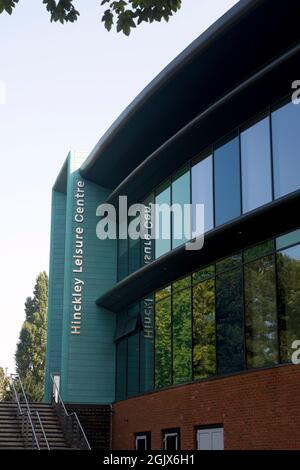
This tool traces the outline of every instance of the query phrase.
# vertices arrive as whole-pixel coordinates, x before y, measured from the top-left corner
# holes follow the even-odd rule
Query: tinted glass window
[[[128,240],[119,239],[118,242],[118,281],[120,281],[125,278],[128,274]]]
[[[247,264],[244,271],[245,287],[245,302],[246,334],[247,364],[248,368],[252,368],[275,364],[278,360],[277,318],[275,276],[275,257],[272,255]]]
[[[267,117],[248,128],[241,133],[241,153],[242,175],[243,213],[245,213],[265,204],[272,200],[271,167],[270,138],[269,118]]]
[[[127,339],[121,341],[116,344],[117,363],[116,380],[116,399],[119,400],[126,398],[126,379],[127,357]]]
[[[192,327],[191,304],[191,289],[189,288],[178,292],[173,295],[173,376],[173,383],[178,383],[190,381],[192,378]]]
[[[166,183],[158,189],[155,200],[156,205],[163,205],[163,207],[156,207],[155,214],[155,257],[157,258],[170,251],[171,247],[171,217],[170,213],[171,201],[171,194],[170,183]]]
[[[172,184],[172,205],[175,204],[179,206],[174,208],[174,212],[172,212],[172,248],[176,248],[176,247],[181,245],[187,241],[191,238],[190,232],[191,232],[190,228],[191,224],[189,211],[184,212],[184,206],[190,203],[190,173],[188,169],[184,169],[178,174],[174,177]],[[186,217],[183,215],[186,214]]]
[[[154,255],[155,241],[152,236],[153,226],[154,220],[151,219],[153,218],[152,211],[152,205],[154,201],[154,197],[155,196],[151,195],[143,202],[146,208],[145,212],[142,218],[142,222],[143,226],[142,228],[144,235],[141,241],[141,265],[143,266],[149,264],[154,259]]]
[[[140,334],[140,391],[145,392],[153,389],[154,373],[154,301],[153,296],[149,296],[141,302],[141,313],[143,328]]]
[[[155,310],[155,385],[157,389],[171,384],[172,380],[172,368],[171,345],[171,296],[156,303]]]
[[[130,274],[134,272],[139,269],[140,265],[141,253],[141,240],[140,238],[136,239],[136,240],[129,237],[128,243],[129,245],[129,266],[128,273]],[[135,220],[139,220],[139,218],[130,218],[130,223],[131,221],[135,222]],[[140,224],[138,224],[137,227],[136,232],[140,231]]]
[[[276,248],[279,250],[286,247],[299,243],[300,243],[300,228],[296,230],[288,233],[281,236],[276,239]]]
[[[215,149],[214,155],[215,175],[215,213],[216,225],[220,225],[240,215],[240,176],[239,153],[239,141],[238,137],[235,137]]]
[[[139,392],[139,333],[128,337],[128,356],[127,375],[128,373],[127,380],[127,388],[128,396],[135,395]]]
[[[216,272],[219,273],[232,269],[241,265],[242,261],[242,255],[241,253],[237,253],[221,260],[216,263]]]
[[[265,242],[259,244],[244,251],[244,261],[246,262],[251,261],[257,258],[270,254],[274,251],[274,243],[273,239],[272,239]]]
[[[213,375],[216,371],[216,360],[215,315],[215,296],[214,292],[215,286],[215,279],[209,279],[198,284],[193,287],[193,370],[194,378],[198,379]]]
[[[193,210],[192,229],[195,234],[200,235],[196,229],[196,204],[204,204],[204,228],[205,232],[211,230],[213,227],[213,188],[212,165],[212,156],[210,155],[204,159],[193,166],[191,170],[192,178],[192,198]]]
[[[300,113],[300,106],[291,102],[272,112],[272,127],[273,149],[274,175],[275,197],[279,197],[296,190],[300,188],[300,168],[299,145]]]
[[[219,374],[225,374],[239,371],[245,368],[244,335],[243,306],[243,295],[242,272],[242,267],[226,272],[216,277],[216,290],[217,300],[216,305],[217,327],[217,366]]]
[[[290,362],[293,351],[292,346],[293,341],[300,339],[300,245],[299,245],[277,253],[277,260],[278,284],[278,302],[280,334],[280,346],[281,360],[284,362]]]

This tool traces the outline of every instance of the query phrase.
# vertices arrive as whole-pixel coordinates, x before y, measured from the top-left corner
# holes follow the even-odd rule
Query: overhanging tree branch
[[[105,8],[102,18],[105,27],[109,32],[115,24],[117,32],[122,32],[128,36],[133,28],[144,22],[151,22],[164,20],[169,21],[170,17],[180,9],[183,0],[100,0],[100,5]],[[45,5],[47,10],[50,14],[51,21],[64,23],[77,21],[80,14],[76,9],[74,5],[74,0],[42,0]],[[0,15],[4,11],[11,15],[19,0],[0,0]]]

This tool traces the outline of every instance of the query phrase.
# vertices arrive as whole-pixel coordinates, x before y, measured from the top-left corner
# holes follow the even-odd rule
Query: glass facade
[[[192,229],[194,234],[199,235],[196,225],[196,204],[204,204],[204,226],[205,232],[211,230],[214,226],[213,190],[213,161],[212,154],[208,156],[201,156],[200,160],[192,166],[191,170],[192,192]]]
[[[215,279],[207,279],[193,286],[193,370],[193,374],[195,379],[205,378],[215,374],[216,370],[216,352],[215,329]]]
[[[242,266],[239,267],[226,271],[216,277],[216,317],[217,331],[217,348],[218,352],[217,361],[218,374],[232,373],[245,369],[244,328],[243,290],[243,277]]]
[[[300,172],[299,143],[300,111],[300,107],[290,102],[276,109],[271,113],[272,131],[273,155],[274,169],[274,186],[276,198],[283,196],[300,188],[300,182],[299,178]]]
[[[240,169],[239,146],[239,140],[237,135],[228,138],[216,147],[214,153],[214,168],[215,204],[215,216],[216,226],[221,225],[239,216],[241,211],[240,188]]]
[[[271,201],[272,197],[271,162],[270,156],[271,154],[270,143],[270,130],[269,119],[266,117],[242,131],[240,136],[241,144],[242,185],[243,214],[259,207]]]
[[[172,183],[172,205],[176,206],[173,213],[172,211],[172,248],[175,248],[181,245],[187,241],[191,239],[191,227],[190,218],[190,213],[186,219],[187,226],[185,227],[183,215],[185,209],[185,205],[190,204],[190,173],[188,168],[184,168],[184,169],[174,176]]]
[[[296,245],[296,246],[283,250],[277,253],[278,290],[278,302],[280,342],[280,346],[281,362],[290,362],[290,350],[292,342],[300,339],[300,245]]]
[[[173,301],[172,310],[173,314],[172,321],[172,334],[173,346],[172,350],[173,360],[173,379],[174,383],[179,383],[191,381],[192,377],[192,327],[191,298],[191,291],[189,287],[185,289],[174,292],[173,288],[172,303]],[[190,284],[190,277],[188,280],[188,284]]]
[[[271,255],[249,263],[245,265],[245,309],[246,331],[247,366],[250,368],[260,367],[274,364],[278,362],[277,314],[276,307],[275,260],[275,256]]]
[[[155,201],[156,206],[155,217],[155,257],[158,258],[168,252],[171,248],[171,226],[170,228],[171,220],[170,206],[171,204],[171,186],[169,181],[163,184],[158,190],[156,194]]]
[[[161,299],[161,293],[156,294],[155,313],[155,387],[158,388],[164,387],[172,383],[172,351],[171,347],[172,343],[172,333],[171,329],[172,325],[171,318],[171,297],[165,297]]]
[[[204,226],[205,232],[237,218],[243,213],[247,213],[300,188],[300,162],[297,138],[300,125],[300,107],[289,102],[281,104],[260,115],[218,143],[172,175],[146,198],[147,204],[153,203],[166,204],[165,212],[155,212],[154,219],[156,241],[152,240],[152,246],[148,239],[141,243],[130,240],[118,240],[118,281],[155,259],[163,255],[187,241],[184,234],[176,238],[175,234],[182,229],[182,220],[170,214],[167,208],[172,204],[182,205],[190,203],[192,207],[192,230],[197,233],[196,226],[196,204],[204,204]]]
[[[121,399],[151,390],[219,375],[234,373],[247,369],[273,366],[279,363],[291,362],[293,340],[300,339],[300,230],[295,230],[229,256],[176,281],[144,299],[117,317],[116,351],[117,355],[117,382],[116,398]]]

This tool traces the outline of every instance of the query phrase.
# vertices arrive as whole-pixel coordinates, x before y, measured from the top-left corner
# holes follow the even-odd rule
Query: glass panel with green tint
[[[126,398],[126,381],[127,359],[127,339],[121,341],[116,344],[117,367],[116,374],[116,399],[121,400]]]
[[[204,233],[212,229],[214,225],[214,214],[213,187],[213,159],[211,154],[209,155],[206,154],[199,157],[201,160],[194,164],[191,169],[192,187],[192,221],[193,237],[201,235],[197,229],[197,221],[196,219],[197,213],[196,209],[198,204],[204,204]]]
[[[153,230],[153,226],[154,220],[151,219],[153,218],[152,211],[152,205],[154,202],[154,194],[150,194],[143,202],[145,206],[145,211],[142,217],[142,229],[143,237],[141,240],[141,266],[147,265],[154,260],[155,242],[153,235],[154,231]]]
[[[210,265],[198,271],[193,273],[192,278],[193,283],[196,283],[202,281],[215,275],[215,267],[214,265]]]
[[[141,302],[141,316],[142,320],[143,328],[140,334],[140,391],[144,392],[152,390],[154,385],[153,383],[154,379],[154,295],[150,295]]]
[[[155,387],[159,388],[170,385],[172,382],[172,368],[171,345],[171,297],[168,297],[156,303],[155,308]]]
[[[300,228],[296,230],[288,233],[281,236],[277,237],[276,242],[276,249],[279,250],[295,244],[300,243]]]
[[[139,333],[128,337],[128,353],[127,376],[127,395],[129,396],[136,395],[139,391]]]
[[[300,339],[300,244],[277,253],[278,296],[278,303],[280,343],[281,362],[290,362],[293,352],[292,345],[293,341]]]
[[[274,364],[278,362],[277,314],[276,303],[275,266],[275,257],[272,255],[247,264],[244,269],[245,297],[246,342],[247,358],[247,368],[261,367]]]
[[[244,323],[243,306],[243,274],[242,267],[225,272],[217,276],[216,281],[216,298],[217,344],[217,366],[218,374],[224,374],[236,372],[243,370],[245,366]]]
[[[166,297],[171,295],[171,287],[170,285],[160,290],[155,293],[155,300],[156,302]]]
[[[156,195],[155,202],[156,203],[155,210],[155,257],[158,258],[163,255],[170,251],[171,247],[171,215],[170,211],[171,205],[171,192],[170,183],[169,181],[158,188]]]
[[[254,261],[253,260],[267,255],[273,253],[274,249],[274,240],[272,239],[267,241],[266,241],[248,249],[244,251],[244,262]]]
[[[189,288],[173,294],[173,322],[172,326],[173,330],[173,384],[185,382],[192,380],[192,326],[191,303],[191,289]]]
[[[190,204],[190,173],[189,168],[186,167],[174,176],[172,183],[172,204],[173,208],[172,217],[172,248],[176,248],[191,239],[191,216],[190,211],[186,212],[184,206]]]
[[[131,317],[135,317],[139,312],[140,307],[139,302],[135,302],[137,303],[130,305],[132,306],[128,309],[128,313],[127,314],[129,318]]]
[[[191,284],[191,277],[190,275],[177,281],[173,282],[172,289],[173,289],[173,293],[179,290],[189,287]]]
[[[128,273],[128,240],[123,239],[119,239],[118,242],[118,271],[117,273],[118,281],[120,281],[126,277],[127,277]]]
[[[193,374],[195,379],[201,379],[216,374],[216,348],[215,325],[215,279],[211,279],[199,283],[193,287]]]
[[[132,239],[130,236],[128,241],[129,247],[129,263],[128,274],[130,274],[136,271],[140,268],[141,256],[141,240],[140,238],[136,239]],[[131,217],[129,221],[135,224],[139,218],[135,217],[135,218]],[[140,224],[138,224],[136,230],[138,232],[140,232]]]
[[[240,266],[242,262],[242,254],[238,253],[217,262],[216,265],[216,272],[217,274],[228,270],[236,268]]]

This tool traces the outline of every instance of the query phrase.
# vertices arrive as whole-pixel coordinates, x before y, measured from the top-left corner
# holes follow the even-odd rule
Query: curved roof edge
[[[213,42],[216,37],[224,32],[232,23],[237,21],[251,10],[253,10],[261,0],[241,0],[224,14],[196,39],[168,65],[153,79],[125,109],[101,138],[81,167],[81,175],[87,178],[94,179],[90,174],[93,170],[95,164],[112,142],[119,137],[120,132],[129,121],[133,120],[137,112],[166,84],[182,69],[191,61],[196,54]]]

